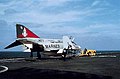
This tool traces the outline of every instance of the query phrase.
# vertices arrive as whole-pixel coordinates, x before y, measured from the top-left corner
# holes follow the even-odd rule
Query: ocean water
[[[16,51],[12,52],[14,51],[0,51],[0,59],[5,58],[26,58],[30,57],[30,52],[26,52]],[[36,56],[36,53],[33,53],[34,56]]]
[[[116,53],[120,53],[120,50],[115,51],[117,50],[109,50],[111,51],[107,50],[109,51],[103,51],[105,50],[101,51],[103,50],[99,51],[95,51],[99,54],[101,53],[102,54],[106,54],[110,53],[108,54]]]
[[[12,52],[14,51],[0,51],[0,59],[7,58],[26,58],[30,57],[30,53],[28,52],[16,51]],[[117,55],[118,56],[119,55],[120,57],[120,51],[96,51],[96,54],[99,55]],[[36,52],[33,53],[34,57],[36,57]]]

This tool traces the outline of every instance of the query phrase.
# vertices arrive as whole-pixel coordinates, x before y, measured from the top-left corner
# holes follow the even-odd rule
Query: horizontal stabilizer
[[[21,42],[16,40],[16,41],[9,45],[10,46],[5,47],[5,49],[6,49],[17,46],[23,44]]]

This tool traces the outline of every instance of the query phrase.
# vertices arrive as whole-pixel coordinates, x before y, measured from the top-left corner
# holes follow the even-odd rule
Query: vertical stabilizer
[[[39,38],[39,37],[27,28],[24,26],[20,24],[16,24],[17,37],[18,38]]]

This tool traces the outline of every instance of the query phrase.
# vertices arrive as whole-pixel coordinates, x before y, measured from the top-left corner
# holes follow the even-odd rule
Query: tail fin
[[[17,37],[18,38],[39,38],[39,37],[27,28],[24,26],[20,24],[16,24]]]

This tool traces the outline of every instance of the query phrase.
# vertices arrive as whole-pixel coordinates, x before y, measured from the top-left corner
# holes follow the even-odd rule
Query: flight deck
[[[120,79],[120,53],[116,53],[118,54],[103,55],[96,57],[75,57],[67,59],[64,61],[60,58],[44,58],[40,60],[34,59],[34,61],[26,60],[25,58],[1,59],[0,61],[0,65],[1,65],[5,66],[9,68],[8,71],[1,73],[0,74],[0,79],[34,79],[57,79],[74,79],[72,78],[79,79]]]

